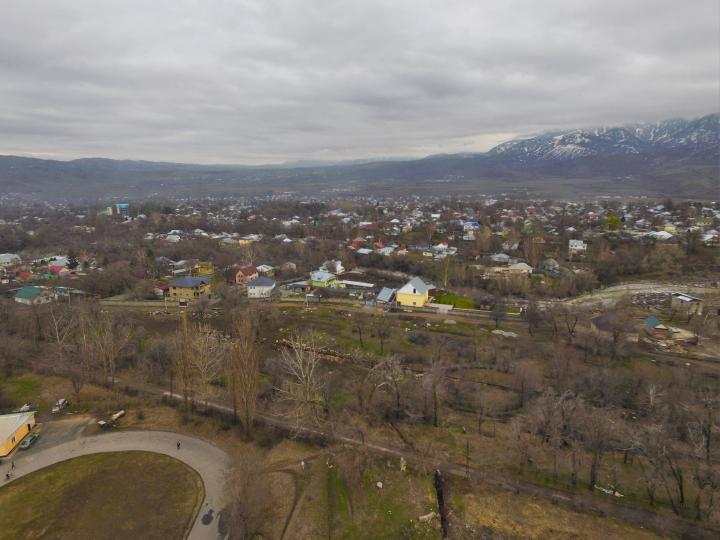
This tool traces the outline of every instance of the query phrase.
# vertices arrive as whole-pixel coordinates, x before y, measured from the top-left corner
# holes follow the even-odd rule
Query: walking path
[[[469,475],[472,479],[510,490],[545,499],[576,511],[596,514],[616,518],[642,528],[648,528],[662,534],[669,534],[676,537],[704,539],[715,539],[720,537],[720,531],[709,526],[686,520],[665,512],[657,512],[620,503],[610,498],[602,498],[583,491],[573,491],[559,487],[535,484],[526,480],[512,477],[501,472],[467,467],[425,456],[413,449],[393,447],[360,440],[337,432],[304,426],[298,426],[283,419],[260,413],[256,413],[256,420],[285,431],[367,450],[377,455],[396,458],[402,457],[409,463],[423,470],[440,469],[454,477],[465,478]],[[215,402],[207,402],[206,407],[232,415],[233,407]],[[163,391],[162,395],[167,399],[182,400],[182,395]]]
[[[219,514],[225,505],[225,478],[230,465],[229,456],[221,449],[203,440],[175,433],[158,431],[121,431],[89,437],[80,438],[36,452],[32,450],[15,454],[11,481],[51,465],[77,457],[102,452],[147,451],[171,456],[181,461],[196,471],[204,482],[205,497],[188,537],[191,540],[215,540],[224,537],[219,528]],[[10,458],[3,464],[2,477],[10,468]],[[176,448],[179,440],[181,449]]]

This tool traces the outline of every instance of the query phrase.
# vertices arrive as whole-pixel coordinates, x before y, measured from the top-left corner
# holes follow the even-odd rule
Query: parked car
[[[55,406],[53,407],[51,412],[54,414],[59,412],[68,407],[69,403],[66,399],[62,398],[57,401],[57,402]]]
[[[39,433],[30,433],[21,443],[20,445],[20,449],[27,449],[31,447],[37,440],[39,437]]]

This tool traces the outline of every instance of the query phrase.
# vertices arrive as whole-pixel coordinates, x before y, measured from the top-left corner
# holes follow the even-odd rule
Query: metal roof
[[[0,415],[0,442],[3,442],[9,438],[23,425],[29,423],[34,423],[33,419],[35,414],[34,410],[29,412],[15,413],[4,415]]]
[[[247,287],[273,287],[277,284],[274,280],[265,276],[261,276],[247,283]]]
[[[210,281],[206,278],[199,278],[187,276],[182,278],[177,279],[171,282],[172,287],[185,288],[191,288],[206,284]]]

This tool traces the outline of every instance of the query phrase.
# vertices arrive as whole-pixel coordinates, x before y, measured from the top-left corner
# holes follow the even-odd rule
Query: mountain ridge
[[[714,113],[690,120],[674,119],[644,124],[547,132],[533,137],[502,143],[486,153],[437,154],[417,159],[354,160],[332,163],[283,164],[259,166],[217,164],[213,165],[100,158],[81,158],[69,161],[49,160],[18,156],[0,156],[0,190],[7,198],[59,200],[73,199],[96,200],[111,197],[195,197],[205,195],[259,195],[289,191],[326,194],[330,191],[353,193],[385,193],[413,189],[419,193],[468,193],[519,189],[564,194],[569,192],[628,193],[716,198],[719,185],[718,162],[720,143],[720,114]]]

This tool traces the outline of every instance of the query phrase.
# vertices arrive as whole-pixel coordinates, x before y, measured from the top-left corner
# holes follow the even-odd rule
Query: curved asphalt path
[[[225,505],[225,481],[230,464],[228,455],[217,447],[203,440],[171,432],[153,431],[117,431],[111,433],[76,439],[36,452],[32,450],[25,452],[19,452],[5,462],[2,467],[2,477],[10,468],[10,460],[14,460],[15,466],[11,481],[56,463],[77,457],[102,452],[145,451],[168,455],[178,459],[196,471],[200,476],[204,484],[205,496],[188,538],[192,540],[216,540],[223,537],[219,529],[219,514]],[[176,449],[178,440],[181,444],[180,450]]]

